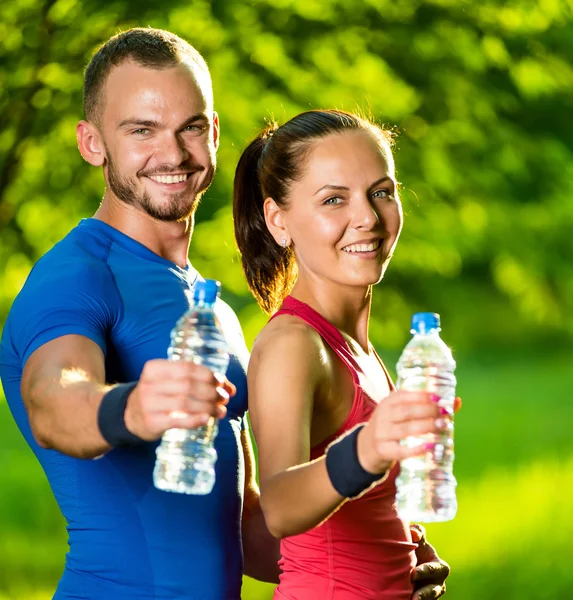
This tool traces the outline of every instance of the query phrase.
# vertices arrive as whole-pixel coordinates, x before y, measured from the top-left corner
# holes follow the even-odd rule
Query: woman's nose
[[[362,198],[356,202],[353,217],[353,226],[358,229],[370,230],[372,229],[381,222],[381,218],[376,208],[368,198]]]

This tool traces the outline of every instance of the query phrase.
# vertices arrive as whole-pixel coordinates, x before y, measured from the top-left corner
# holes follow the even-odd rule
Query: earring
[[[283,239],[281,243],[282,247],[285,248],[286,248],[288,244],[287,239]]]

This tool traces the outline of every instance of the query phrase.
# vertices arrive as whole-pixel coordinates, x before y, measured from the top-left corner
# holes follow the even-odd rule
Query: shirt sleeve
[[[105,263],[72,261],[60,265],[56,269],[53,264],[38,262],[11,309],[17,348],[23,365],[34,351],[48,342],[65,335],[75,334],[84,336],[93,341],[106,353],[106,341],[108,332],[117,319],[119,306],[117,293],[113,279]]]

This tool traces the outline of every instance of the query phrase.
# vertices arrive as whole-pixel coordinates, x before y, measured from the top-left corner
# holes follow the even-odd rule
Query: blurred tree
[[[559,331],[573,337],[573,278],[571,228],[573,224],[573,122],[570,118],[573,101],[573,37],[572,4],[565,0],[475,3],[456,0],[330,0],[225,0],[153,3],[148,0],[136,3],[65,0],[13,0],[0,6],[0,260],[4,266],[0,294],[0,323],[35,260],[76,223],[95,209],[103,189],[102,174],[82,163],[76,148],[74,130],[81,113],[82,70],[96,46],[118,30],[141,24],[167,28],[190,40],[206,57],[211,67],[223,134],[218,175],[199,212],[191,258],[200,269],[223,280],[227,296],[240,313],[250,340],[264,322],[243,281],[233,239],[230,204],[233,170],[241,150],[267,117],[285,120],[297,112],[314,107],[361,109],[398,131],[397,161],[407,219],[402,239],[382,290],[375,297],[372,335],[376,344],[397,348],[406,340],[409,313],[418,309],[433,309],[443,313],[450,339],[458,348],[532,340]]]
[[[83,162],[76,149],[75,124],[82,116],[82,72],[96,46],[121,29],[148,25],[172,30],[192,42],[210,63],[222,128],[218,174],[199,210],[190,259],[205,275],[221,278],[225,296],[238,311],[249,342],[265,322],[244,282],[234,242],[230,206],[233,174],[240,152],[269,117],[282,121],[308,108],[331,107],[363,111],[398,131],[396,157],[406,216],[404,231],[390,270],[375,295],[371,333],[377,347],[396,351],[406,341],[410,312],[421,309],[442,312],[446,339],[459,350],[500,347],[504,350],[561,337],[566,345],[573,341],[573,101],[573,0],[238,0],[114,0],[8,0],[0,3],[0,327],[32,264],[82,218],[93,214],[104,191],[102,174]],[[542,346],[537,359],[519,359],[516,367],[494,370],[501,353],[480,352],[485,365],[460,361],[460,380],[481,402],[468,402],[458,428],[460,483],[484,474],[478,490],[460,485],[460,516],[450,526],[431,532],[440,549],[454,566],[451,588],[455,598],[565,598],[572,582],[564,557],[572,531],[567,518],[571,465],[558,463],[570,449],[568,429],[570,354],[558,361],[542,356],[548,346]],[[5,405],[0,406],[0,497],[2,568],[0,572],[0,598],[48,599],[58,577],[65,540],[59,514],[38,466],[12,424]],[[539,466],[512,474],[510,466],[550,452],[556,455]],[[271,592],[248,582],[248,599],[270,598]],[[488,479],[492,456],[508,469]],[[523,378],[524,365],[535,362],[537,379]],[[516,541],[505,563],[499,558],[510,540]],[[546,396],[554,401],[540,414],[538,401]]]

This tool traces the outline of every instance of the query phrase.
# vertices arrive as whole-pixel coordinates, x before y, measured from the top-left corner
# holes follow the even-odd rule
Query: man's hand
[[[226,413],[226,405],[231,395],[235,393],[235,387],[225,378],[211,372],[207,367],[184,361],[170,361],[163,359],[155,359],[147,362],[144,366],[139,382],[129,397],[125,413],[126,426],[129,431],[144,440],[151,441],[158,439],[169,428],[182,428],[191,429],[207,424],[212,417],[223,418]]]
[[[414,593],[411,600],[430,600],[438,598],[445,594],[446,588],[445,581],[450,572],[450,567],[446,562],[440,559],[432,545],[427,542],[425,528],[418,524],[411,524],[410,529],[413,542],[419,544],[416,550],[417,564],[412,573],[412,581],[414,585]]]

